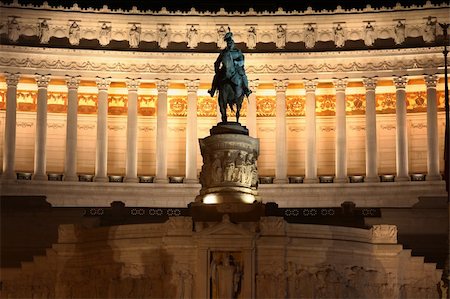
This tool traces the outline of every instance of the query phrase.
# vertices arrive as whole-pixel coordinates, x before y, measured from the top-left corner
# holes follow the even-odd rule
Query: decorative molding
[[[189,79],[185,79],[184,82],[186,88],[188,93],[196,93],[200,84],[200,80],[198,79],[191,80]]]
[[[347,78],[341,78],[339,79],[334,79],[333,83],[335,88],[336,92],[345,92],[345,90],[347,86]]]
[[[176,132],[185,132],[186,128],[180,127],[168,127],[169,131]]]
[[[85,130],[90,130],[95,129],[95,125],[77,125],[78,129]]]
[[[146,132],[154,131],[155,129],[154,127],[144,126],[140,126],[138,127],[140,132],[141,131],[148,133]]]
[[[372,242],[375,243],[397,243],[397,227],[394,225],[389,225],[382,224],[378,225],[373,225],[370,231],[372,238]]]
[[[34,123],[32,122],[26,122],[22,121],[24,122],[18,122],[16,123],[16,127],[26,128],[27,127],[33,127]]]
[[[20,79],[20,74],[19,72],[15,73],[5,72],[5,76],[7,87],[17,87],[18,84]]]
[[[398,76],[393,78],[394,84],[397,90],[400,89],[405,89],[408,81],[408,78],[405,76]]]
[[[411,123],[411,127],[417,129],[422,129],[427,128],[427,124],[423,123]]]
[[[99,91],[107,91],[110,85],[111,81],[111,77],[101,77],[97,76],[96,79],[96,83]]]
[[[277,79],[273,79],[274,81],[274,86],[277,93],[280,92],[284,92],[286,91],[289,84],[289,80],[287,79],[280,79],[282,80]]]
[[[427,88],[436,88],[436,87],[438,80],[438,76],[436,75],[430,75],[426,74],[428,75],[424,75],[424,78]]]
[[[56,129],[60,129],[65,127],[66,126],[62,123],[48,123],[47,126],[49,128]]]
[[[167,93],[169,86],[169,79],[156,79],[156,86],[159,94],[160,93]]]
[[[377,84],[377,79],[374,77],[368,77],[363,79],[363,83],[366,90],[367,91],[375,91]]]
[[[316,89],[318,84],[318,80],[316,79],[304,79],[304,83],[305,89],[307,93],[311,92],[314,93]]]
[[[36,72],[35,77],[35,78],[38,88],[47,88],[50,81],[51,80],[50,75],[51,74],[37,74]]]
[[[336,128],[332,126],[321,126],[320,129],[322,132],[327,132],[336,131]]]
[[[389,131],[397,128],[396,127],[396,126],[392,124],[386,124],[388,125],[381,124],[380,126],[383,130],[387,130]]]
[[[138,89],[140,84],[140,79],[142,78],[128,78],[127,76],[126,81],[126,85],[129,92],[137,92]]]
[[[350,126],[350,129],[353,131],[359,131],[357,132],[361,131],[365,131],[365,126],[355,125],[357,126]]]
[[[296,132],[296,133],[305,131],[305,127],[295,126],[289,126],[288,128],[290,132]]]
[[[125,129],[125,126],[121,125],[108,125],[108,129],[114,131],[121,131]]]
[[[258,127],[258,131],[265,132],[274,132],[275,130],[275,128],[269,127]]]
[[[68,89],[78,89],[80,82],[80,77],[82,76],[72,76],[66,75],[66,82]]]

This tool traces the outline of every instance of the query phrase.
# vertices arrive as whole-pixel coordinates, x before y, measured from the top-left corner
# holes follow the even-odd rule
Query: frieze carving
[[[154,131],[155,129],[154,127],[144,126],[139,126],[138,128],[139,130],[147,133],[148,132]]]
[[[168,130],[172,132],[185,132],[186,128],[180,127],[168,127]]]
[[[296,126],[289,126],[288,128],[290,132],[296,132],[296,133],[305,131],[305,128],[304,127]]]
[[[259,223],[259,227],[261,235],[284,235],[285,233],[285,222],[283,218],[277,217],[262,217]]]
[[[417,129],[422,129],[427,128],[427,125],[424,123],[411,123],[411,127]]]
[[[197,100],[197,116],[206,117],[213,117],[217,116],[217,100],[211,97],[198,97]]]
[[[379,126],[384,130],[388,130],[389,131],[397,128],[396,127],[396,126],[392,124],[385,125],[383,124]]]
[[[365,131],[365,126],[355,125],[357,126],[350,126],[350,129],[353,131],[359,131],[357,132],[361,131]]]
[[[320,129],[322,132],[327,132],[327,133],[329,132],[336,131],[336,128],[332,126],[321,126]]]
[[[65,127],[66,126],[62,123],[48,123],[47,126],[49,128],[56,129],[60,129]]]
[[[79,125],[78,126],[77,125],[78,129],[85,130],[91,130],[95,129],[95,125],[91,124],[93,125],[86,125],[82,124],[84,125]]]
[[[117,125],[108,125],[108,129],[112,131],[121,131],[125,129],[125,126]]]
[[[26,128],[27,127],[33,127],[33,122],[17,122],[16,125],[16,127]]]
[[[393,225],[387,225],[381,224],[379,225],[373,225],[371,229],[370,230],[372,238],[372,242],[377,243],[397,243],[397,226]]]
[[[305,97],[301,96],[297,96],[293,97],[291,96],[287,96],[286,99],[286,115],[289,116],[304,116],[305,114],[305,104],[306,100]]]
[[[187,98],[185,97],[170,97],[168,98],[169,108],[168,115],[171,116],[187,116]]]

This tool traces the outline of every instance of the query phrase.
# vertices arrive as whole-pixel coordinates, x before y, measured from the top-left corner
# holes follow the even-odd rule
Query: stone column
[[[315,93],[317,86],[318,81],[314,80],[305,80],[304,84],[306,93],[305,118],[306,122],[305,127],[306,136],[305,140],[306,144],[305,169],[305,174],[304,183],[318,183],[317,172],[317,164],[316,141],[316,100]]]
[[[274,83],[276,92],[276,161],[275,178],[274,183],[281,184],[288,183],[287,174],[287,160],[286,137],[286,91],[289,83],[287,79],[281,80],[274,79]]]
[[[334,83],[336,94],[336,133],[335,166],[335,171],[336,175],[334,181],[334,182],[339,183],[344,183],[348,181],[347,176],[347,151],[346,128],[346,112],[345,91],[347,84],[346,79],[335,79]]]
[[[397,172],[396,177],[396,181],[409,181],[408,160],[408,149],[407,130],[406,113],[407,115],[406,104],[406,87],[408,80],[405,76],[402,76],[393,78],[396,89],[396,166]]]
[[[64,177],[64,181],[78,181],[77,172],[77,125],[78,103],[78,98],[79,76],[67,76],[66,82],[68,90],[68,104],[67,113],[66,136],[66,149],[65,154]]]
[[[249,135],[252,137],[256,138],[257,136],[257,124],[256,120],[257,114],[257,105],[256,94],[257,88],[259,84],[258,79],[254,80],[250,80],[249,83],[249,87],[252,92],[249,97],[248,101],[247,112],[247,127],[249,131]]]
[[[197,91],[200,83],[199,79],[193,80],[189,80],[185,79],[185,84],[187,91],[187,113],[186,136],[186,166],[184,183],[198,183],[197,170],[197,148],[198,144],[197,133]]]
[[[438,79],[437,75],[425,75],[424,78],[426,83],[427,89],[427,148],[428,157],[427,162],[427,172],[426,180],[440,180],[441,178],[439,171],[439,158],[438,135],[437,106],[437,100],[436,87]]]
[[[168,120],[167,112],[167,93],[169,85],[169,79],[159,80],[155,83],[158,91],[157,104],[157,128],[156,141],[157,145],[156,150],[156,174],[155,183],[168,183],[167,172],[167,118]]]
[[[124,182],[129,183],[138,183],[139,181],[137,175],[137,155],[138,157],[137,148],[137,124],[138,116],[137,112],[138,108],[138,94],[137,92],[139,87],[140,81],[139,79],[135,79],[127,78],[126,84],[128,91],[128,100],[127,123],[127,141],[126,164],[126,174]]]
[[[38,180],[47,180],[46,167],[46,149],[47,127],[47,90],[50,79],[50,75],[42,75],[36,74],[35,79],[38,87],[37,102],[36,125],[35,145],[34,164],[34,172],[33,179]]]
[[[94,181],[99,182],[108,182],[107,171],[108,141],[108,92],[107,92],[111,81],[111,77],[105,78],[97,77],[96,81],[98,89],[98,98],[97,121],[97,128],[96,151],[96,160]]]
[[[4,141],[3,164],[3,170],[2,179],[15,179],[15,156],[16,134],[16,117],[17,95],[17,86],[19,81],[20,75],[19,73],[12,73],[6,72],[5,77],[7,86],[6,99],[5,133]]]
[[[373,78],[365,78],[363,81],[366,91],[366,112],[365,116],[366,124],[366,136],[365,140],[366,154],[366,173],[365,182],[379,182],[378,172],[377,167],[377,140],[376,117],[376,101],[375,92],[377,81],[377,79]]]

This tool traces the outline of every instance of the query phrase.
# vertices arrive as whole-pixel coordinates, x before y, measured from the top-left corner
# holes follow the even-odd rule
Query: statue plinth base
[[[252,204],[259,201],[257,194],[257,187],[258,177],[256,165],[256,160],[259,154],[259,140],[248,136],[248,129],[235,122],[228,122],[226,123],[220,123],[210,130],[211,136],[199,140],[203,163],[202,170],[200,174],[200,181],[202,188],[195,201],[204,205],[217,204]]]

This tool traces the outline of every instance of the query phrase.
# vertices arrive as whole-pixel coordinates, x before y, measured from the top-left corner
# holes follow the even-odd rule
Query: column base
[[[17,177],[15,173],[13,172],[5,172],[1,174],[1,179],[4,180],[15,180]]]
[[[64,179],[62,180],[67,181],[79,181],[79,177],[75,175],[76,176],[72,175],[64,175]]]
[[[410,181],[410,177],[408,176],[396,176],[395,179],[396,182],[403,182]]]
[[[154,183],[161,183],[165,184],[169,183],[169,179],[167,178],[155,178]]]
[[[123,181],[125,183],[139,183],[139,179],[136,177],[125,177]]]
[[[336,177],[335,179],[334,177],[333,183],[348,183],[348,178],[346,177],[339,177],[341,178]]]
[[[35,180],[41,181],[45,181],[49,179],[48,178],[47,175],[43,174],[34,174],[32,179]]]
[[[304,184],[315,184],[319,183],[319,180],[316,176],[315,178],[305,178],[303,181]]]
[[[98,176],[94,177],[93,181],[96,182],[109,182],[109,181],[108,177],[96,177]]]
[[[369,183],[373,183],[380,182],[380,180],[378,176],[372,176],[370,177],[366,177],[364,178],[364,182]]]
[[[198,184],[199,182],[199,180],[197,179],[192,179],[184,178],[183,183],[188,184]]]
[[[438,181],[442,180],[442,179],[441,175],[437,174],[438,175],[429,175],[427,174],[425,179],[427,180],[425,181]]]
[[[288,184],[288,182],[289,182],[287,178],[275,178],[273,182],[275,184]]]

